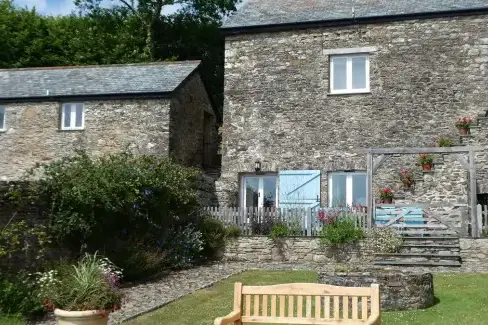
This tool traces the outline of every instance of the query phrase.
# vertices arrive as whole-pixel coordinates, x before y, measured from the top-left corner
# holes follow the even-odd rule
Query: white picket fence
[[[484,205],[478,204],[477,207],[477,213],[478,229],[481,231],[482,235],[487,236],[488,234],[488,205]]]
[[[238,227],[244,235],[249,235],[258,234],[262,232],[261,230],[276,222],[283,222],[295,229],[300,229],[301,233],[297,234],[299,236],[317,236],[324,226],[323,222],[319,220],[319,212],[327,208],[316,208],[312,209],[308,208],[253,208],[231,207],[206,207],[205,210],[210,215],[228,225],[232,225]],[[356,211],[347,213],[347,217],[352,219],[356,223],[356,227],[366,230],[368,226],[367,219],[367,214],[363,211]]]

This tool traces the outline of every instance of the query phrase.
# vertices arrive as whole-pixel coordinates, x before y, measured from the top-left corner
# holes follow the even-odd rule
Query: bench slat
[[[321,319],[321,297],[319,296],[315,296],[315,318],[319,319],[320,317]]]
[[[242,293],[246,295],[250,294],[252,295],[257,294],[261,295],[264,294],[291,295],[295,296],[299,295],[324,296],[371,296],[371,288],[365,287],[341,287],[322,284],[304,283],[297,283],[295,284],[288,284],[264,286],[243,286]]]
[[[245,297],[245,301],[246,307],[245,314],[246,316],[250,316],[251,314],[251,295],[246,295]]]
[[[348,296],[344,296],[343,299],[343,319],[349,319],[349,298]]]
[[[330,307],[331,309],[330,302],[330,296],[326,296],[324,299],[324,318],[326,319],[330,319]]]
[[[301,296],[297,296],[298,301],[297,304],[297,317],[300,317],[300,319],[303,315],[303,297]]]
[[[358,298],[359,297],[356,296],[352,297],[352,318],[353,320],[357,320],[358,318]]]
[[[338,320],[340,317],[340,305],[339,296],[334,296],[334,306],[333,315],[333,319]]]
[[[280,299],[280,318],[283,317],[285,317],[285,296],[283,295],[281,295],[279,301]]]
[[[259,316],[259,303],[260,297],[259,295],[255,295],[254,298],[254,306],[253,315],[255,316]]]
[[[361,303],[362,303],[361,307],[362,319],[365,320],[368,318],[368,297],[364,296],[362,297],[361,298]]]
[[[268,297],[267,295],[263,295],[263,316],[268,316]]]
[[[253,316],[242,316],[242,323],[251,323],[270,324],[268,323],[277,324],[302,324],[321,325],[338,325],[337,321],[333,320],[321,319],[309,318],[281,317],[277,317],[273,318],[260,316],[257,317]],[[364,322],[360,320],[341,320],[340,323],[342,325],[364,325]]]
[[[277,297],[276,295],[272,295],[271,302],[271,315],[272,317],[276,317],[276,303]]]
[[[312,298],[311,296],[307,296],[306,299],[306,318],[311,318],[312,310]]]
[[[288,296],[288,317],[294,317],[294,296]]]

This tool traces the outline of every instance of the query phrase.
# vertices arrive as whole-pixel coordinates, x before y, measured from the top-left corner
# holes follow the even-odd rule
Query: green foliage
[[[277,222],[273,227],[270,233],[270,238],[275,239],[285,237],[289,235],[289,228],[287,224],[283,222]]]
[[[357,228],[355,222],[351,219],[346,217],[327,224],[323,227],[319,235],[322,243],[327,245],[332,243],[332,245],[350,243],[358,240],[363,238],[364,236],[362,229]]]
[[[43,310],[43,306],[36,296],[37,288],[33,278],[22,272],[13,277],[9,278],[0,277],[0,314],[9,315],[16,315],[26,317],[30,317],[41,314]]]
[[[15,222],[11,222],[4,227],[0,229],[0,271],[6,272],[7,270],[14,271],[18,268],[29,267],[34,267],[38,264],[37,262],[43,258],[46,252],[47,247],[50,242],[50,239],[44,226],[30,226],[24,221],[17,221]],[[19,260],[23,261],[24,265],[20,265]]]
[[[451,139],[444,137],[440,137],[437,141],[438,148],[439,147],[448,147],[452,146],[453,142]]]
[[[234,238],[238,237],[242,235],[242,231],[241,230],[238,226],[234,225],[231,225],[226,228],[227,233],[227,237],[230,238]]]
[[[164,229],[181,226],[187,223],[198,210],[199,206],[193,184],[194,171],[173,163],[169,159],[147,156],[137,157],[127,154],[118,154],[94,159],[81,151],[74,156],[42,166],[34,173],[40,173],[43,177],[31,188],[39,203],[49,207],[50,229],[54,236],[76,252],[85,247],[90,250],[97,250],[105,245],[108,238],[116,238],[127,239],[131,237],[144,241],[158,238]]]
[[[288,236],[301,236],[302,234],[302,221],[301,217],[291,217],[288,221],[287,225],[288,227]]]
[[[393,229],[384,227],[385,228],[374,228],[368,231],[365,242],[365,248],[371,251],[378,253],[393,253],[398,252],[401,247],[403,243],[403,237],[394,230]]]
[[[52,309],[57,308],[70,311],[97,310],[111,310],[120,308],[123,296],[120,289],[116,286],[118,279],[113,280],[111,272],[106,272],[103,266],[103,262],[96,254],[92,255],[87,254],[81,261],[69,268],[63,268],[58,271],[53,271],[44,276],[39,296],[47,307]]]
[[[213,259],[217,257],[219,252],[223,249],[225,245],[225,241],[228,234],[227,230],[224,224],[220,221],[214,218],[210,217],[205,217],[201,220],[199,229],[202,234],[203,246],[202,253],[204,257],[209,259]]]

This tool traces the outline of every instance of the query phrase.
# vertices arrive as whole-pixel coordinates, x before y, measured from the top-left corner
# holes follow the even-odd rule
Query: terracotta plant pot
[[[469,135],[470,133],[470,129],[468,128],[460,128],[459,130],[459,134],[462,135]]]
[[[108,325],[109,313],[108,311],[99,311],[95,310],[87,311],[67,311],[59,309],[55,309],[54,311],[58,324],[59,325]]]
[[[432,164],[423,164],[422,166],[423,170],[430,171],[432,170]]]
[[[383,203],[387,204],[391,204],[393,200],[392,198],[385,198],[381,200],[383,201]]]

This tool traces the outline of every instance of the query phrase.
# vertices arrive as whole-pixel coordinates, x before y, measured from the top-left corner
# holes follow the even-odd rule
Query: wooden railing
[[[278,222],[282,222],[287,224],[289,229],[294,230],[296,236],[317,236],[327,223],[322,220],[325,212],[326,213],[332,209],[326,208],[253,208],[231,207],[206,207],[205,210],[210,215],[228,225],[232,225],[238,227],[244,235],[252,235],[269,234],[273,227]],[[367,215],[365,211],[349,211],[342,213],[338,213],[335,219],[348,218],[354,222],[359,229],[367,230]]]
[[[483,237],[488,236],[488,205],[483,205],[479,204],[478,206],[477,204],[477,211],[478,229],[480,230],[481,234]]]

